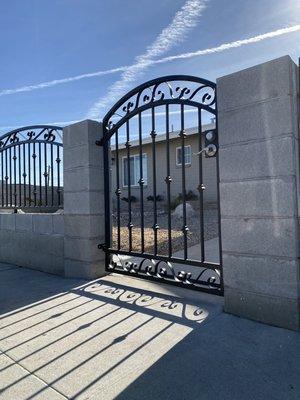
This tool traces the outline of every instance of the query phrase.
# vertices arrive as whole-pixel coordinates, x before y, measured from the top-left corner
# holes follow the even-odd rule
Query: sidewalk
[[[66,279],[22,268],[1,264],[0,271],[0,400],[58,399],[179,400],[295,400],[300,398],[300,335],[294,332],[261,324],[222,313],[222,298],[174,287],[116,275],[112,275],[94,282],[72,279]]]

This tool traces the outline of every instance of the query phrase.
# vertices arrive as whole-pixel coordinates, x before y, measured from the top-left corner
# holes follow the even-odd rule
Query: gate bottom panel
[[[114,250],[107,250],[107,264],[106,268],[108,272],[113,272],[135,277],[146,279],[153,281],[179,286],[190,289],[202,291],[223,296],[223,288],[221,282],[221,269],[220,264],[214,263],[203,263],[192,260],[176,259],[136,253],[119,252]]]

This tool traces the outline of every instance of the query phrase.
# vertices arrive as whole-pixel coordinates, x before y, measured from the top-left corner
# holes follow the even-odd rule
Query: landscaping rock
[[[180,204],[175,208],[174,215],[175,216],[179,218],[182,218],[183,216],[183,204]],[[189,203],[186,203],[186,216],[189,217],[193,216],[195,214],[195,210],[193,208]]]

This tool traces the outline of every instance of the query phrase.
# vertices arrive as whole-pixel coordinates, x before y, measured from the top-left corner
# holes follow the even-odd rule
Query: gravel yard
[[[163,255],[168,253],[168,216],[167,212],[161,210],[158,214],[158,223],[159,227],[157,235],[158,239],[158,253]],[[209,208],[204,211],[204,239],[208,240],[218,236],[218,212],[217,208]],[[183,220],[172,212],[171,224],[172,222],[172,252],[183,250],[183,235],[182,230]],[[189,229],[188,234],[188,247],[198,244],[200,241],[200,224],[199,215],[196,210],[193,215],[189,216],[187,220],[187,225]],[[153,253],[154,236],[152,227],[153,225],[153,212],[144,212],[144,223],[145,227],[144,232],[145,248],[145,252]],[[132,222],[134,226],[132,229],[132,251],[141,252],[141,218],[140,213],[132,212]],[[121,250],[128,250],[129,240],[128,227],[127,229],[128,219],[128,213],[121,213]],[[117,248],[117,234],[118,232],[116,216],[113,214],[113,246]]]

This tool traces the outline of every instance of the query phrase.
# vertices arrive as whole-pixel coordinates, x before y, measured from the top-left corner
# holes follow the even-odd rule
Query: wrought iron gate
[[[50,209],[63,208],[63,151],[62,134],[63,129],[61,127],[45,125],[36,125],[18,128],[5,134],[0,137],[0,208],[23,209],[37,208]]]
[[[104,151],[105,195],[105,244],[98,246],[106,252],[106,267],[108,271],[159,281],[222,295],[223,291],[221,259],[221,242],[219,204],[218,138],[216,85],[212,82],[191,76],[174,75],[159,78],[145,83],[132,90],[115,104],[103,119],[104,135],[100,142]],[[212,206],[205,200],[205,186],[214,185],[213,197]],[[211,237],[215,238],[211,241],[205,241]],[[212,217],[213,223],[207,222]]]

